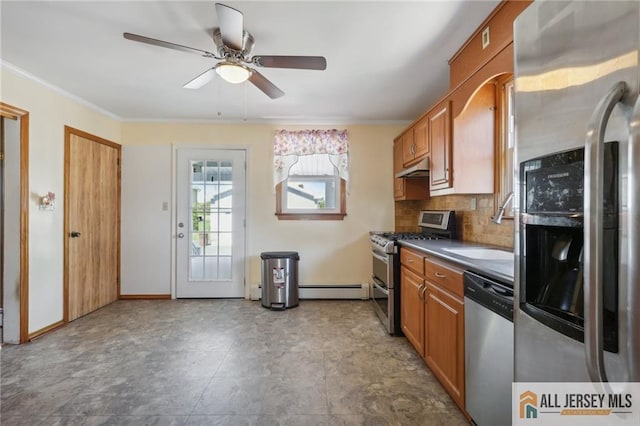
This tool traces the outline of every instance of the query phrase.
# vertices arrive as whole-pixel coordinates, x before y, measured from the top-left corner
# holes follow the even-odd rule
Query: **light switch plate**
[[[482,45],[483,51],[490,43],[490,32],[489,27],[487,27],[483,30],[482,35]]]
[[[168,203],[167,201],[163,201],[162,204],[162,211],[168,211]]]
[[[470,210],[475,211],[477,208],[477,199],[476,197],[472,197],[470,200]]]

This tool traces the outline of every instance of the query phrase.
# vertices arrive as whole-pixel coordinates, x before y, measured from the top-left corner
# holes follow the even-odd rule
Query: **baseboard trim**
[[[65,324],[64,320],[61,320],[57,322],[43,328],[32,333],[28,334],[28,341],[31,341],[46,334],[64,326]]]
[[[369,284],[346,284],[342,285],[336,284],[301,284],[299,287],[299,299],[358,299],[365,300],[369,299]],[[250,295],[251,300],[261,300],[261,286],[259,286],[251,288]]]
[[[171,294],[127,294],[125,295],[120,295],[119,298],[121,300],[171,300]]]

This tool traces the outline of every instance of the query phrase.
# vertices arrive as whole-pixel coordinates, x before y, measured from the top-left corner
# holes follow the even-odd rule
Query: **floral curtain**
[[[317,154],[325,154],[332,165],[336,167],[339,176],[348,183],[349,179],[349,146],[346,130],[306,130],[298,131],[276,130],[273,144],[274,154],[274,184],[277,185],[287,179],[292,166],[298,162],[300,156],[305,156]]]

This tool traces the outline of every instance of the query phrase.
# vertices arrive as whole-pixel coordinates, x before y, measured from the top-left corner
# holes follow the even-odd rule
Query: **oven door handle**
[[[372,252],[373,257],[388,265],[388,257],[384,256],[382,256],[376,253],[377,252]]]
[[[389,295],[389,291],[387,287],[379,280],[375,277],[372,277],[373,285],[378,288],[381,292],[387,296]]]

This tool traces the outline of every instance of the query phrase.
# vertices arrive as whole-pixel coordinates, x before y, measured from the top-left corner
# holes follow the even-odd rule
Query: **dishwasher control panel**
[[[464,295],[472,300],[503,317],[513,322],[514,299],[514,295],[512,287],[469,271],[465,271],[463,276],[464,288]]]

